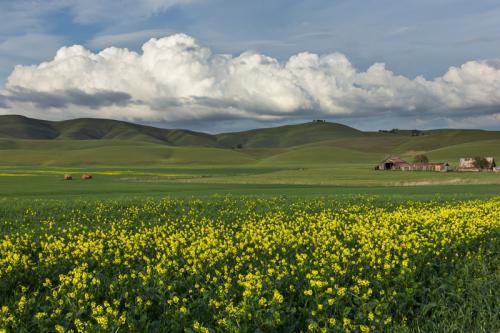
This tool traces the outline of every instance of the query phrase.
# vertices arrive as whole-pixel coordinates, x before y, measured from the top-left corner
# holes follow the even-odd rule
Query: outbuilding
[[[375,168],[378,170],[410,170],[411,166],[408,162],[398,157],[390,157],[379,163],[379,165]]]
[[[496,163],[494,157],[483,157],[477,156],[479,157],[472,157],[460,158],[459,161],[458,171],[492,171],[496,167]]]
[[[389,170],[412,171],[431,171],[444,172],[448,171],[449,164],[440,162],[438,163],[423,162],[421,163],[410,163],[398,157],[389,157],[380,163],[374,168],[377,170]]]

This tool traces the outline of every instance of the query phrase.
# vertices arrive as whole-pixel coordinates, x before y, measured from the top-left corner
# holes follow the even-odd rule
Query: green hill
[[[236,147],[239,145],[244,148],[276,148],[289,147],[328,140],[343,138],[348,138],[363,137],[365,133],[350,127],[341,124],[325,122],[312,122],[304,124],[281,126],[280,127],[256,129],[247,131],[232,133],[225,133],[217,135],[217,141],[226,147]]]
[[[325,122],[314,122],[215,135],[180,129],[164,129],[107,119],[78,119],[63,121],[49,121],[32,119],[21,116],[0,116],[0,165],[51,165],[110,165],[118,166],[137,165],[233,165],[291,166],[357,164],[368,166],[394,154],[411,161],[416,154],[427,154],[432,161],[448,161],[454,166],[460,157],[473,156],[492,156],[500,158],[500,131],[493,131],[452,129],[420,131],[418,136],[412,135],[412,131],[402,130],[395,132],[365,132],[340,124]]]
[[[456,164],[457,160],[456,157],[459,156],[465,157],[486,156],[492,156],[497,158],[497,164],[499,164],[500,158],[500,139],[494,140],[486,140],[476,141],[452,145],[445,147],[433,150],[426,152],[429,158],[437,160],[449,161],[453,164]]]
[[[0,139],[0,147],[1,165],[12,166],[85,166],[101,165],[106,166],[127,166],[170,165],[174,164],[181,165],[224,165],[245,164],[254,162],[255,158],[236,150],[206,147],[177,147],[154,143],[117,140],[87,140],[83,141],[71,140],[12,140]]]
[[[266,148],[289,147],[322,141],[343,138],[351,138],[365,136],[363,132],[341,124],[313,122],[309,123],[251,130],[247,131],[214,135],[181,129],[168,129],[158,128],[114,120],[85,118],[62,121],[50,121],[31,119],[23,116],[9,115],[0,117],[0,138],[10,139],[49,140],[127,140],[160,143],[176,146],[192,146],[234,148],[238,147],[247,148]]]
[[[316,164],[339,164],[362,163],[366,163],[368,164],[375,163],[383,157],[383,155],[374,153],[367,153],[351,149],[348,149],[332,146],[316,144],[314,145],[307,145],[288,150],[282,153],[278,153],[270,157],[262,159],[261,163],[275,165],[300,165],[307,164],[311,165]]]
[[[0,138],[13,139],[25,139],[36,140],[40,139],[71,140],[126,140],[161,143],[176,146],[196,146],[215,147],[219,146],[214,136],[208,134],[179,129],[170,130],[141,125],[115,120],[86,118],[63,121],[50,121],[31,119],[26,117],[14,115],[0,116]]]
[[[0,117],[0,138],[25,139],[55,139],[59,134],[57,130],[52,126],[52,122],[28,118],[26,117],[14,115],[5,115]]]

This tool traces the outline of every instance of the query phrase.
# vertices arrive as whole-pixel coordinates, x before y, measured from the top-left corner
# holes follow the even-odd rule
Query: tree
[[[423,154],[418,154],[420,155],[416,155],[414,159],[414,163],[428,163],[429,161],[428,157],[427,156]]]
[[[481,169],[486,169],[490,168],[490,164],[486,159],[485,157],[476,156],[474,159],[475,160],[474,165],[475,163],[476,168]]]

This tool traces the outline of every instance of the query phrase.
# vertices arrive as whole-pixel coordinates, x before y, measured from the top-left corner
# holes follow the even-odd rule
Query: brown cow
[[[71,175],[67,174],[65,174],[63,179],[66,180],[72,180],[73,179]]]
[[[83,180],[88,180],[92,179],[92,175],[90,174],[83,174],[82,177]]]

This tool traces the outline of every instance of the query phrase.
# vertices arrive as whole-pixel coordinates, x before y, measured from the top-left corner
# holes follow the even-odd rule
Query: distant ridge
[[[34,119],[16,115],[5,115],[0,117],[0,138],[10,139],[49,140],[129,140],[162,143],[175,146],[201,146],[214,147],[218,146],[216,139],[213,135],[186,130],[178,129],[164,129],[121,121],[108,119],[84,118],[62,121],[50,121]]]
[[[240,145],[245,148],[284,148],[318,142],[343,138],[363,137],[365,133],[351,127],[337,123],[323,122],[311,122],[297,125],[288,125],[270,128],[264,128],[232,133],[224,133],[216,135],[218,142],[227,147],[236,146]]]
[[[323,122],[319,123],[315,122],[296,125],[291,125],[230,133],[225,133],[214,135],[182,129],[165,129],[131,123],[123,121],[105,119],[85,118],[61,121],[50,121],[34,119],[18,115],[5,115],[0,117],[0,138],[9,139],[44,140],[129,140],[158,143],[162,143],[174,146],[194,146],[228,148],[240,148],[287,147],[346,137],[358,137],[363,136],[363,132],[341,124]]]
[[[435,149],[440,149],[450,146],[485,140],[500,140],[500,132],[496,131],[450,129],[419,131],[421,135],[412,137],[412,130],[399,130],[395,133],[381,132],[364,132],[342,124],[320,121],[316,121],[300,124],[258,129],[231,133],[211,134],[182,129],[166,129],[136,124],[128,122],[108,119],[84,118],[61,121],[40,120],[18,115],[2,115],[0,119],[0,139],[21,140],[106,140],[143,142],[183,147],[240,148],[287,148],[312,144],[335,141],[337,146],[371,153],[375,150],[386,151],[398,147],[398,151],[427,151]]]

